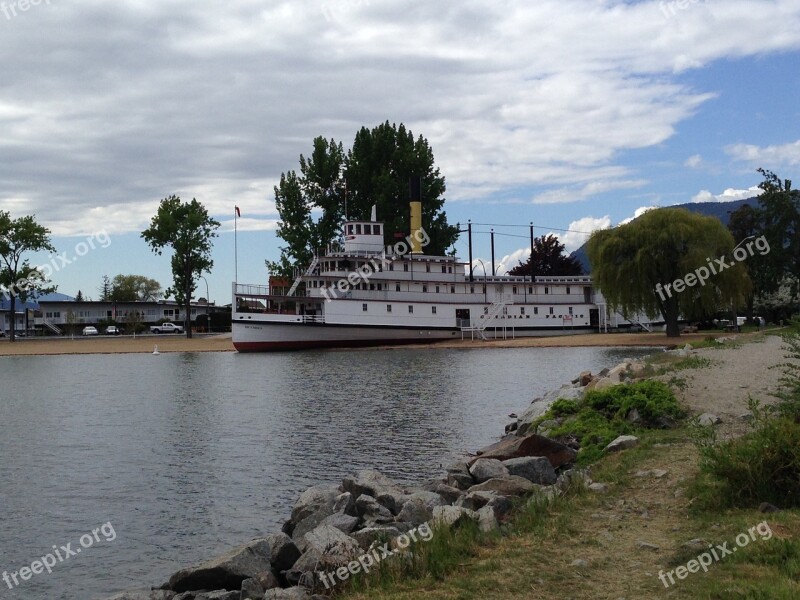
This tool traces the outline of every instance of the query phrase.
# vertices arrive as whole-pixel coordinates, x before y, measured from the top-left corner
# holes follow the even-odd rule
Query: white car
[[[98,335],[98,330],[93,326],[88,326],[83,328],[82,335],[85,336],[94,336]]]

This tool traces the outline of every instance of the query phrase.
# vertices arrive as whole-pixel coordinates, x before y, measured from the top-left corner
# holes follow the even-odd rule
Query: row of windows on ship
[[[350,290],[377,291],[390,291],[390,284],[376,283],[371,283],[367,284],[366,282],[347,286]],[[326,288],[325,281],[312,280],[308,282],[308,288]],[[428,293],[430,288],[434,288],[436,293],[441,293],[441,285],[430,286],[423,283],[420,290],[424,293]],[[476,293],[476,286],[463,286],[464,294],[469,287],[469,293],[473,294]],[[519,291],[518,286],[512,286],[512,294],[524,293]],[[395,282],[395,292],[401,292],[401,283]],[[456,285],[449,285],[449,293],[456,293]],[[544,294],[549,295],[551,291],[550,286],[544,286]],[[533,287],[528,285],[527,292],[529,295],[533,295]],[[565,295],[571,295],[571,288],[567,286],[564,292]],[[486,293],[486,285],[482,285],[479,293]],[[558,294],[557,288],[553,288],[553,294]],[[331,284],[330,288],[335,288],[335,284]]]
[[[548,314],[544,314],[546,318],[561,318],[574,316],[574,307],[568,307],[568,314],[563,314],[555,315],[554,311],[554,307],[550,306]],[[516,315],[509,315],[508,307],[504,307],[502,315],[495,315],[495,318],[517,318]],[[526,313],[526,307],[519,307],[520,311],[519,318],[530,318],[530,313]],[[393,313],[393,304],[386,304],[386,313]],[[362,303],[362,312],[368,312],[369,308],[368,303]],[[407,305],[408,314],[414,314],[414,305]],[[430,306],[431,314],[437,314],[437,306]],[[539,315],[539,307],[532,307],[534,316]],[[484,316],[488,314],[488,307],[484,307],[483,312]],[[584,318],[584,314],[579,314],[577,318]]]
[[[351,268],[349,261],[323,261],[321,268],[321,272],[338,271],[355,271],[363,267],[371,267],[372,265],[367,262],[356,262],[354,267]],[[441,264],[441,273],[446,274],[453,274],[453,265]],[[425,261],[425,272],[431,273],[431,262]],[[403,272],[409,272],[409,262],[403,262]],[[395,263],[388,263],[388,271],[394,271]],[[378,264],[377,272],[383,272],[383,265]]]

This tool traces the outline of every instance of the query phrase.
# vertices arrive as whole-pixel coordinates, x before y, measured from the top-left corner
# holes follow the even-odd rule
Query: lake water
[[[313,484],[339,482],[345,474],[364,468],[376,468],[400,481],[412,482],[436,475],[454,457],[498,440],[511,412],[521,413],[533,398],[564,383],[586,369],[596,370],[653,350],[582,348],[452,350],[434,348],[274,354],[198,353],[150,355],[100,355],[0,358],[0,573],[18,571],[35,560],[68,544],[79,552],[17,586],[0,581],[0,598],[35,600],[99,598],[126,589],[162,583],[175,570],[206,559],[260,535],[278,531],[300,492]]]

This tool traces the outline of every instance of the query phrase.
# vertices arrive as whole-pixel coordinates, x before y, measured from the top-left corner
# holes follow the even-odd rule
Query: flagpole
[[[237,225],[238,221],[238,211],[236,206],[234,212],[235,234],[235,281],[238,285],[238,227]]]

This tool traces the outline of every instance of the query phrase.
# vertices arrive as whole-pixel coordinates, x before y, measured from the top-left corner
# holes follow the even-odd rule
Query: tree
[[[282,174],[279,185],[275,187],[276,206],[280,217],[277,233],[288,245],[282,247],[279,261],[266,263],[272,274],[290,277],[295,267],[309,264],[315,252],[338,240],[344,219],[365,220],[370,218],[373,204],[377,206],[377,215],[385,224],[385,243],[392,244],[395,232],[410,233],[409,196],[409,179],[418,175],[422,180],[423,225],[431,240],[424,252],[442,256],[452,247],[458,237],[458,228],[448,224],[443,208],[444,203],[445,181],[435,166],[432,148],[422,136],[416,139],[404,126],[389,125],[388,121],[370,130],[364,127],[357,133],[351,150],[345,155],[341,143],[319,137],[314,140],[312,152],[308,159],[301,154],[299,176],[294,170]],[[316,219],[312,216],[312,211],[321,215]]]
[[[762,234],[762,216],[760,210],[745,204],[737,210],[730,213],[728,228],[735,240],[739,242]],[[760,295],[766,290],[772,286],[771,279],[767,274],[766,263],[763,256],[755,255],[743,264],[753,285],[751,292],[747,294],[745,301],[747,321],[753,323],[755,297]]]
[[[78,319],[77,315],[70,309],[66,314],[64,318],[66,329],[69,333],[70,337],[74,339],[74,335]]]
[[[757,169],[765,179],[759,186],[764,191],[759,197],[763,230],[771,250],[764,260],[764,273],[768,291],[776,291],[789,282],[792,288],[790,297],[795,298],[800,292],[800,190],[792,190],[791,180],[781,180],[773,172],[763,169]]]
[[[557,237],[552,234],[533,239],[533,249],[526,263],[519,262],[518,266],[509,271],[509,275],[516,276],[562,276],[583,275],[583,268],[578,260],[564,254],[565,246],[559,242]]]
[[[111,291],[111,280],[107,275],[103,275],[101,285],[98,289],[100,296],[99,301],[106,302],[110,301]]]
[[[134,309],[127,312],[125,316],[125,322],[128,332],[133,334],[135,338],[135,334],[142,330],[143,317],[142,313]]]
[[[15,342],[16,310],[16,301],[18,297],[24,304],[29,298],[35,298],[40,294],[48,293],[56,289],[46,285],[47,281],[41,270],[30,265],[27,259],[23,259],[24,253],[41,251],[56,252],[50,240],[50,230],[36,222],[34,216],[25,216],[13,220],[7,211],[0,211],[0,283],[0,290],[9,300],[10,324],[10,340]]]
[[[153,279],[140,275],[116,275],[111,284],[110,300],[115,302],[156,301],[162,298],[162,289],[160,283]]]
[[[217,236],[216,231],[220,223],[209,216],[204,206],[195,199],[190,202],[182,202],[178,196],[172,195],[162,200],[149,228],[143,231],[141,235],[156,254],[161,255],[165,247],[170,247],[173,252],[171,260],[173,283],[165,292],[166,296],[174,296],[179,306],[185,309],[184,324],[187,338],[191,338],[191,298],[196,288],[199,277],[204,272],[209,272],[213,265],[211,257],[212,239]]]
[[[667,337],[680,336],[678,321],[681,316],[690,318],[713,313],[721,305],[741,301],[750,288],[750,283],[742,264],[733,261],[734,239],[717,218],[698,215],[683,209],[663,208],[649,211],[632,222],[610,229],[597,231],[590,237],[587,248],[594,282],[600,289],[612,308],[620,310],[626,316],[642,312],[653,318],[659,314],[665,319]],[[723,269],[716,260],[723,259],[727,266]]]
[[[81,290],[78,290],[77,294],[75,297],[75,302],[83,302],[85,301]]]

